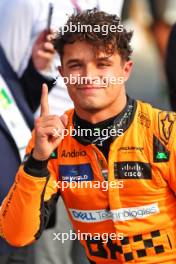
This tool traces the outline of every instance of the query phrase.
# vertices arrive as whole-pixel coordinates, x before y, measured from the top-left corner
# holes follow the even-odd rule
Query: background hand
[[[55,50],[53,45],[51,41],[52,39],[52,33],[47,30],[43,31],[42,31],[34,44],[32,52],[32,60],[35,67],[38,71],[47,70],[47,69],[49,70],[55,54]]]

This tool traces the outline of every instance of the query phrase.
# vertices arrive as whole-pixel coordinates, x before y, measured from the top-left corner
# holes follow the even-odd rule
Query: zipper
[[[172,249],[172,245],[169,237],[167,234],[168,241],[171,249]]]
[[[108,179],[108,165],[106,160],[103,154],[101,152],[100,154],[102,157],[102,163],[98,156],[97,152],[100,152],[96,146],[92,145],[93,151],[93,153],[96,159],[99,169],[101,176],[102,174],[103,179],[107,181]],[[105,164],[106,166],[103,165]]]

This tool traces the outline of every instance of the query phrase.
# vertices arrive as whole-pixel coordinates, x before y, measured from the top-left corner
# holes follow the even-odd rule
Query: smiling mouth
[[[79,87],[76,89],[83,90],[96,90],[104,88],[103,86],[96,86],[88,85],[90,86],[85,86]]]
[[[85,94],[90,95],[98,93],[101,89],[102,91],[101,87],[93,86],[88,85],[90,86],[86,86],[78,87],[76,90],[81,94]]]

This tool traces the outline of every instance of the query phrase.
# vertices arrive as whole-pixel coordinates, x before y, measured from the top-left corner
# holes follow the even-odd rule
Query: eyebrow
[[[80,59],[72,59],[68,60],[66,64],[67,66],[74,63],[80,63],[83,61]],[[112,62],[112,59],[111,61],[110,56],[106,56],[108,57],[98,57],[97,60],[100,61],[107,61]]]
[[[100,61],[107,61],[111,62],[112,61],[110,57],[108,56],[106,57],[98,57],[97,60]]]

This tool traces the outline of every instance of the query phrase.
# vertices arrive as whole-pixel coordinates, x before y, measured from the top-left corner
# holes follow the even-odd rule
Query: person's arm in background
[[[1,0],[0,9],[0,15],[1,19],[0,28],[0,43],[5,53],[7,59],[14,71],[17,73],[18,77],[21,77],[28,64],[28,61],[31,55],[32,47],[34,42],[37,35],[33,33],[33,26],[36,21],[37,17],[39,16],[40,0],[35,1],[33,0],[14,0],[9,2],[8,4],[6,0]]]
[[[36,45],[35,41],[39,38],[41,39],[39,33],[44,30],[44,26],[40,14],[43,10],[44,0],[30,0],[26,1],[22,0],[14,0],[9,3],[5,0],[1,0],[0,7],[0,15],[1,19],[0,28],[0,44],[2,47],[8,61],[14,71],[20,79],[21,83],[24,88],[24,94],[28,103],[30,107],[33,112],[38,108],[40,102],[41,90],[41,86],[43,82],[47,83],[49,90],[52,88],[54,80],[52,78],[48,78],[44,76],[39,73],[40,68],[35,67],[39,65],[36,61],[40,61],[39,56],[36,56],[37,52],[36,47],[41,49],[41,45]],[[47,56],[47,49],[45,53]],[[47,61],[46,65],[49,63]]]
[[[53,61],[55,53],[54,47],[52,43],[51,42],[52,35],[46,31],[42,31],[39,35],[34,44],[33,47],[32,51],[32,55],[27,67],[22,76],[20,79],[21,83],[22,83],[22,87],[24,87],[24,94],[29,105],[32,111],[35,112],[39,105],[41,96],[41,87],[44,82],[48,85],[49,91],[53,88],[54,79],[45,75],[40,75],[40,71],[49,69]]]
[[[172,29],[169,39],[167,49],[165,62],[165,66],[166,76],[168,83],[168,89],[170,101],[172,111],[176,111],[176,24],[175,24]]]

